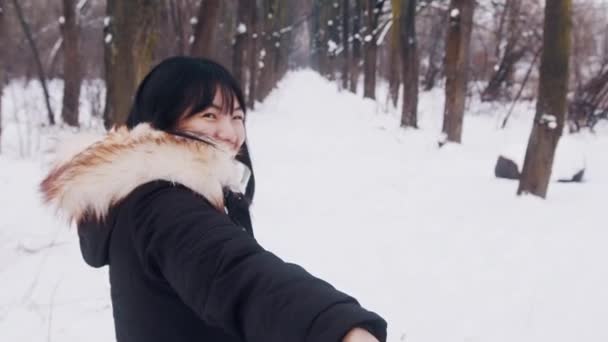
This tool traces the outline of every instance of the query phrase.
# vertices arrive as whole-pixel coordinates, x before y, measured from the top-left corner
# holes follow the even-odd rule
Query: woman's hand
[[[379,342],[378,339],[366,330],[361,328],[352,328],[343,339],[342,342]]]

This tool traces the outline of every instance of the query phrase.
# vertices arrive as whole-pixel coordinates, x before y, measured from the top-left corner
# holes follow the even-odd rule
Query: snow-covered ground
[[[582,165],[587,166],[586,181],[581,184],[551,183],[547,200],[515,196],[517,183],[493,178],[494,163],[500,153],[523,159],[535,104],[519,103],[506,130],[497,129],[507,107],[471,102],[465,122],[463,144],[437,148],[444,99],[440,89],[420,94],[420,130],[399,129],[398,113],[351,94],[338,92],[335,85],[306,70],[289,74],[267,100],[250,114],[248,130],[257,180],[257,193],[253,214],[257,238],[265,247],[289,261],[298,263],[358,299],[364,306],[381,314],[389,321],[389,341],[421,342],[472,341],[608,341],[608,232],[606,228],[605,197],[608,192],[608,126],[599,126],[597,134],[564,135],[558,151],[556,174],[566,176]],[[113,334],[107,270],[88,268],[80,258],[76,233],[40,205],[36,187],[45,170],[44,159],[35,153],[26,159],[17,159],[17,130],[13,126],[3,138],[4,155],[0,155],[0,331],[1,341],[111,341]],[[7,106],[19,107],[7,99],[4,114],[10,118]],[[386,98],[381,89],[379,99]]]

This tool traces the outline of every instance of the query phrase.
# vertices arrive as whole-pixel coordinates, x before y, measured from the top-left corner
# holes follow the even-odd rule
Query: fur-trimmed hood
[[[71,220],[79,221],[86,214],[91,214],[98,218],[104,218],[112,206],[123,199],[138,186],[156,180],[165,180],[183,185],[205,197],[219,210],[223,210],[224,204],[223,188],[228,188],[240,192],[246,167],[235,160],[234,155],[209,143],[176,135],[153,129],[149,124],[141,124],[131,130],[122,127],[109,133],[96,142],[92,138],[82,137],[79,143],[74,144],[75,139],[57,155],[57,161],[40,186],[44,202],[58,210],[60,214]],[[73,146],[86,142],[84,148]]]

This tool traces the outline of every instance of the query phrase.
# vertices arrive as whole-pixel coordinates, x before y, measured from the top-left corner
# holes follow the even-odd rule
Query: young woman
[[[55,167],[40,185],[47,203],[55,205],[77,223],[83,257],[93,268],[108,265],[116,335],[118,342],[158,341],[261,342],[332,341],[363,342],[384,341],[386,337],[386,322],[376,314],[362,308],[355,299],[333,288],[330,284],[314,277],[297,265],[286,263],[260,246],[254,238],[248,210],[254,194],[254,179],[246,142],[244,95],[233,78],[221,65],[208,60],[174,56],[154,68],[138,88],[126,127],[111,131],[108,135]]]

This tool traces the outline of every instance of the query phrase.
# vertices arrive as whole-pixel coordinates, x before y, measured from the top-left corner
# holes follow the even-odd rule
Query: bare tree
[[[138,0],[127,1],[115,0],[107,0],[107,25],[104,40],[106,45],[105,54],[106,78],[107,93],[104,114],[104,121],[106,128],[126,123],[133,96],[138,84],[149,71],[154,61],[154,51],[158,42],[158,25],[161,3],[156,1]]]
[[[337,1],[329,1],[328,8],[327,30],[329,35],[328,46],[328,59],[329,57],[328,71],[327,75],[330,80],[335,80],[335,74],[337,67],[337,60],[338,46],[340,45],[339,24],[340,12],[339,5]]]
[[[260,79],[258,85],[257,98],[260,102],[269,94],[274,86],[275,81],[277,77],[275,73],[278,55],[277,50],[280,46],[280,36],[279,32],[280,26],[280,19],[278,13],[281,2],[277,0],[264,0],[263,13],[265,14],[263,27],[264,33],[264,44],[262,52],[264,56],[261,62],[262,63]]]
[[[445,40],[440,38],[445,37],[445,26],[444,24],[446,16],[446,11],[441,8],[432,8],[433,14],[432,13],[431,30],[428,40],[428,66],[424,75],[423,88],[427,91],[432,89],[435,85],[437,79],[441,71],[442,58],[445,51],[444,45]]]
[[[367,28],[364,39],[365,43],[364,70],[364,97],[368,98],[375,99],[376,83],[377,55],[378,48],[377,44],[379,19],[385,2],[385,0],[366,0],[367,22]]]
[[[1,49],[0,52],[0,153],[2,153],[2,118],[2,101],[4,85],[4,68],[5,58],[4,49]],[[0,43],[2,46],[6,46],[5,13],[4,0],[0,0]]]
[[[400,28],[401,6],[401,0],[391,0],[391,5],[392,17],[391,19],[392,23],[390,35],[389,68],[388,83],[389,81],[389,94],[391,101],[392,99],[393,106],[397,106],[400,83],[401,83],[401,77],[400,73],[401,67],[400,35]]]
[[[482,94],[482,101],[493,101],[500,97],[505,84],[508,90],[513,83],[513,79],[516,63],[522,59],[526,54],[535,51],[531,43],[530,45],[530,36],[526,30],[525,25],[530,26],[526,29],[534,30],[533,24],[520,21],[520,16],[522,9],[521,0],[510,0],[505,2],[500,18],[500,23],[496,35],[496,46],[495,57],[497,61],[492,74],[488,83]],[[505,94],[508,99],[509,94]]]
[[[446,74],[445,106],[444,111],[443,131],[448,141],[453,142],[460,143],[462,136],[462,129],[465,104],[468,80],[468,74],[470,51],[470,44],[473,21],[473,17],[475,2],[474,0],[451,0],[449,11],[449,25],[446,43],[445,70]]]
[[[353,27],[352,50],[352,57],[350,63],[350,83],[349,90],[354,93],[358,92],[357,91],[360,69],[361,58],[362,54],[362,47],[361,40],[362,42],[361,27],[361,19],[363,15],[362,4],[360,3],[364,0],[355,0],[355,6],[353,20]]]
[[[62,118],[64,123],[71,126],[79,126],[79,102],[81,83],[82,78],[81,74],[79,50],[79,31],[75,0],[63,0],[63,16],[60,25],[63,37],[64,65],[64,90],[62,112]]]
[[[249,62],[249,88],[247,100],[247,105],[250,109],[254,109],[257,87],[258,78],[259,50],[259,43],[261,39],[259,22],[258,17],[258,0],[251,0],[254,4],[250,8],[250,18],[251,22],[250,26],[250,52],[248,56]]]
[[[186,44],[187,40],[185,36],[184,23],[184,15],[181,9],[181,7],[177,0],[168,0],[166,5],[168,8],[166,9],[168,13],[172,30],[175,38],[176,50],[177,55],[184,55],[186,52]]]
[[[43,90],[48,117],[49,122],[50,126],[55,124],[54,114],[50,104],[50,97],[47,85],[45,73],[42,64],[38,50],[33,37],[28,23],[26,20],[20,5],[17,0],[13,0],[12,2],[16,12],[19,21],[28,43],[32,52],[38,75],[39,80],[41,84]]]
[[[195,27],[194,34],[191,40],[192,44],[190,52],[192,56],[205,57],[214,57],[213,48],[214,44],[213,44],[221,12],[220,10],[222,1],[220,0],[205,0],[201,2]]]
[[[255,7],[254,1],[249,0],[247,1],[239,1],[237,4],[237,24],[236,33],[234,38],[232,66],[232,71],[238,83],[246,90],[245,66],[246,66],[245,62],[251,34],[249,31],[251,30],[250,23],[251,7]]]
[[[517,194],[529,193],[544,198],[546,197],[548,185],[550,179],[555,152],[559,139],[562,133],[565,119],[569,72],[569,59],[571,47],[571,0],[547,0],[545,6],[545,14],[543,36],[543,49],[541,57],[539,89],[535,118],[527,149]]]
[[[400,43],[402,74],[403,83],[404,87],[401,126],[417,128],[417,115],[418,93],[419,74],[418,65],[416,28],[416,0],[401,0],[400,4],[401,8],[399,22]]]
[[[342,45],[343,49],[342,54],[342,69],[341,78],[342,84],[341,89],[348,89],[349,75],[350,54],[349,47],[349,40],[350,32],[349,28],[350,16],[350,5],[349,0],[342,0]]]

